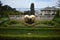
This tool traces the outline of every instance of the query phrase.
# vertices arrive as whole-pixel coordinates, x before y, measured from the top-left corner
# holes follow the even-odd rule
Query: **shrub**
[[[55,22],[60,23],[60,18],[55,18],[54,20]]]
[[[59,27],[60,29],[60,24],[56,24],[55,27]]]
[[[5,22],[2,26],[4,27],[8,27],[9,25],[6,23]]]
[[[42,23],[42,24],[51,25],[52,25],[52,26],[56,24],[56,22],[52,21],[45,21],[43,22]]]
[[[11,20],[10,19],[9,24],[18,24],[19,22],[20,21]]]

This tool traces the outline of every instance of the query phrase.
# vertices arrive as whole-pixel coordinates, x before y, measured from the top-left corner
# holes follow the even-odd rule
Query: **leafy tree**
[[[2,5],[1,0],[0,2],[0,8]]]
[[[13,8],[8,5],[6,5],[2,6],[1,0],[0,2],[0,15],[1,19],[3,17],[8,17],[9,14],[15,14],[20,15],[18,14],[22,15],[23,13],[18,11],[14,8]]]
[[[13,8],[9,7],[11,6],[6,5],[2,6],[2,7],[1,11],[2,9],[2,15],[1,13],[2,17],[8,17],[8,15],[9,11]]]
[[[53,19],[53,21],[54,21],[58,23],[60,23],[60,10],[57,10],[57,11]]]
[[[2,14],[2,4],[0,0],[0,18]]]
[[[11,10],[16,11],[16,9],[14,8]]]
[[[34,4],[35,3],[31,3],[31,8],[30,6],[31,12],[30,10],[31,14],[29,15],[35,15]]]
[[[58,0],[57,6],[60,8],[60,0]]]
[[[57,10],[57,11],[54,18],[60,18],[60,10]]]
[[[24,15],[30,15],[30,11],[24,11]]]
[[[3,6],[3,11],[8,11],[13,10],[10,6],[6,5]]]

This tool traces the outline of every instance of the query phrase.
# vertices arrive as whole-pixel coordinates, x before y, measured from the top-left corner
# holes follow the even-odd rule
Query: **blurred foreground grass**
[[[57,26],[57,23],[50,21],[36,21],[36,22],[32,24],[28,24],[23,21],[25,20],[18,20],[16,25],[15,21],[14,20],[12,25],[11,22],[12,21],[6,22],[4,22],[8,24],[8,26],[6,27],[2,27],[1,25],[0,30],[0,39],[3,40],[8,40],[6,39],[10,40],[13,39],[11,40],[16,40],[14,39],[19,40],[55,40],[53,39],[59,40],[60,38],[60,28],[59,27],[55,27],[56,24]],[[51,22],[53,23],[50,23]],[[51,24],[51,25],[50,26],[50,24]]]

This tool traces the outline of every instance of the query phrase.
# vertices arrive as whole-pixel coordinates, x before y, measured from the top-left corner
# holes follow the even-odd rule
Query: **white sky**
[[[30,8],[31,3],[34,3],[35,8],[41,8],[49,6],[56,6],[57,0],[0,0],[3,4],[4,5],[8,5],[14,8]]]

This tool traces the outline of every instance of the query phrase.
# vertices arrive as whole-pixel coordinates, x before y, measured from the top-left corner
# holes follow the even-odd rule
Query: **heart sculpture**
[[[25,15],[24,18],[25,22],[29,24],[31,24],[35,22],[35,15]]]

